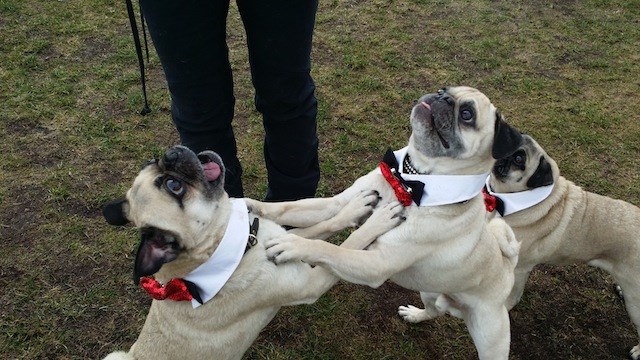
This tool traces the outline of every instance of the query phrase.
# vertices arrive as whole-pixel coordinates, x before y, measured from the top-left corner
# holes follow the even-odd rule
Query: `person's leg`
[[[228,50],[226,42],[226,21],[229,5],[229,0],[204,1],[188,0],[141,0],[141,6],[155,47],[163,67],[171,95],[172,118],[179,133],[182,144],[197,153],[207,149],[212,150],[221,155],[227,170],[225,176],[225,188],[232,197],[243,197],[241,178],[242,170],[237,157],[236,143],[231,123],[234,113],[233,79],[228,58]]]
[[[313,30],[318,3],[317,0],[236,0],[246,29],[253,83],[256,90],[256,109],[262,113],[265,130],[264,152],[269,184],[266,200],[272,201],[291,200],[314,196],[320,176],[318,160],[318,142],[316,125],[317,103],[315,96],[315,86],[310,74],[311,66],[310,60]]]

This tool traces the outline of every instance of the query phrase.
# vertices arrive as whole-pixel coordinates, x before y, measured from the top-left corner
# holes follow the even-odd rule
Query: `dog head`
[[[520,132],[505,122],[502,116],[486,96],[478,90],[468,87],[446,87],[435,93],[423,95],[412,110],[411,117],[412,133],[409,145],[414,150],[411,155],[415,160],[415,169],[427,174],[479,174],[489,171],[495,159],[507,156],[514,152],[522,141]]]
[[[204,247],[212,245],[204,242],[217,225],[215,217],[216,211],[222,202],[228,198],[223,188],[224,180],[224,166],[220,157],[211,150],[196,154],[184,146],[171,147],[160,159],[148,162],[138,174],[123,200],[117,200],[106,205],[102,213],[109,224],[122,225],[131,222],[140,229],[141,240],[136,257],[134,273],[134,282],[138,282],[140,277],[154,274],[166,263],[176,260],[182,254],[200,250]]]
[[[520,147],[512,154],[496,160],[490,178],[491,187],[493,191],[501,193],[510,193],[523,191],[533,189],[539,187],[553,184],[559,176],[559,169],[555,161],[549,157],[542,147],[529,135],[523,135],[523,141]]]

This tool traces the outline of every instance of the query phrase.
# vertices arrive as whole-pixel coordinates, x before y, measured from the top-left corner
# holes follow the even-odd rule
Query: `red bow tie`
[[[160,300],[170,299],[176,301],[191,301],[193,297],[185,281],[181,279],[172,279],[164,286],[153,278],[145,277],[140,279],[140,284],[143,288],[153,299]]]
[[[487,187],[486,186],[482,188],[482,192],[486,209],[489,212],[493,212],[495,209],[502,217],[504,213],[504,204],[502,200],[494,195],[488,193]]]
[[[413,201],[419,206],[424,190],[424,184],[419,181],[404,180],[400,174],[398,163],[392,150],[388,149],[379,165],[382,174],[386,180],[392,187],[399,202],[403,204],[405,207],[410,206]]]

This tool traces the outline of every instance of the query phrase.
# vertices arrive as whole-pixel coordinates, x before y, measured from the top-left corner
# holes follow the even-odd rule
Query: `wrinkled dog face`
[[[558,176],[558,168],[554,160],[550,158],[538,143],[531,137],[527,135],[523,135],[523,144],[512,154],[503,158],[496,160],[491,176],[491,186],[494,191],[504,193],[518,192],[552,184]]]
[[[416,149],[422,154],[430,158],[443,157],[458,159],[471,159],[475,157],[488,157],[499,158],[509,153],[520,144],[519,132],[505,123],[502,117],[495,107],[485,95],[476,89],[468,87],[446,87],[434,94],[426,94],[419,99],[411,114],[411,123],[413,131],[412,140]]]
[[[175,146],[167,151],[161,159],[148,162],[139,173],[126,195],[126,199],[107,205],[103,212],[109,223],[119,225],[130,221],[140,228],[141,240],[136,257],[134,281],[157,272],[163,264],[175,260],[181,251],[192,249],[198,246],[200,241],[206,238],[206,233],[221,199],[227,196],[223,189],[224,173],[223,163],[218,155],[210,151],[203,152],[197,155],[184,146]]]

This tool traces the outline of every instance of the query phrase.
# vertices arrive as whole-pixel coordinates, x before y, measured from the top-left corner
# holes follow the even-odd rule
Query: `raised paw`
[[[380,235],[394,228],[402,223],[407,218],[403,215],[404,211],[404,206],[396,200],[395,202],[388,203],[376,209],[366,222],[362,225],[362,229],[366,227],[369,232]]]
[[[309,245],[312,241],[293,234],[287,234],[282,236],[270,239],[265,242],[265,246],[267,258],[276,264],[279,264],[291,261],[300,260],[304,261],[307,260],[308,250],[312,248]]]
[[[250,213],[252,213],[257,215],[262,216],[261,202],[258,201],[250,198],[242,198],[245,202]]]
[[[354,227],[359,225],[372,214],[374,208],[378,203],[380,199],[379,193],[373,189],[369,191],[362,191],[352,198],[334,218],[333,220],[343,228]]]

